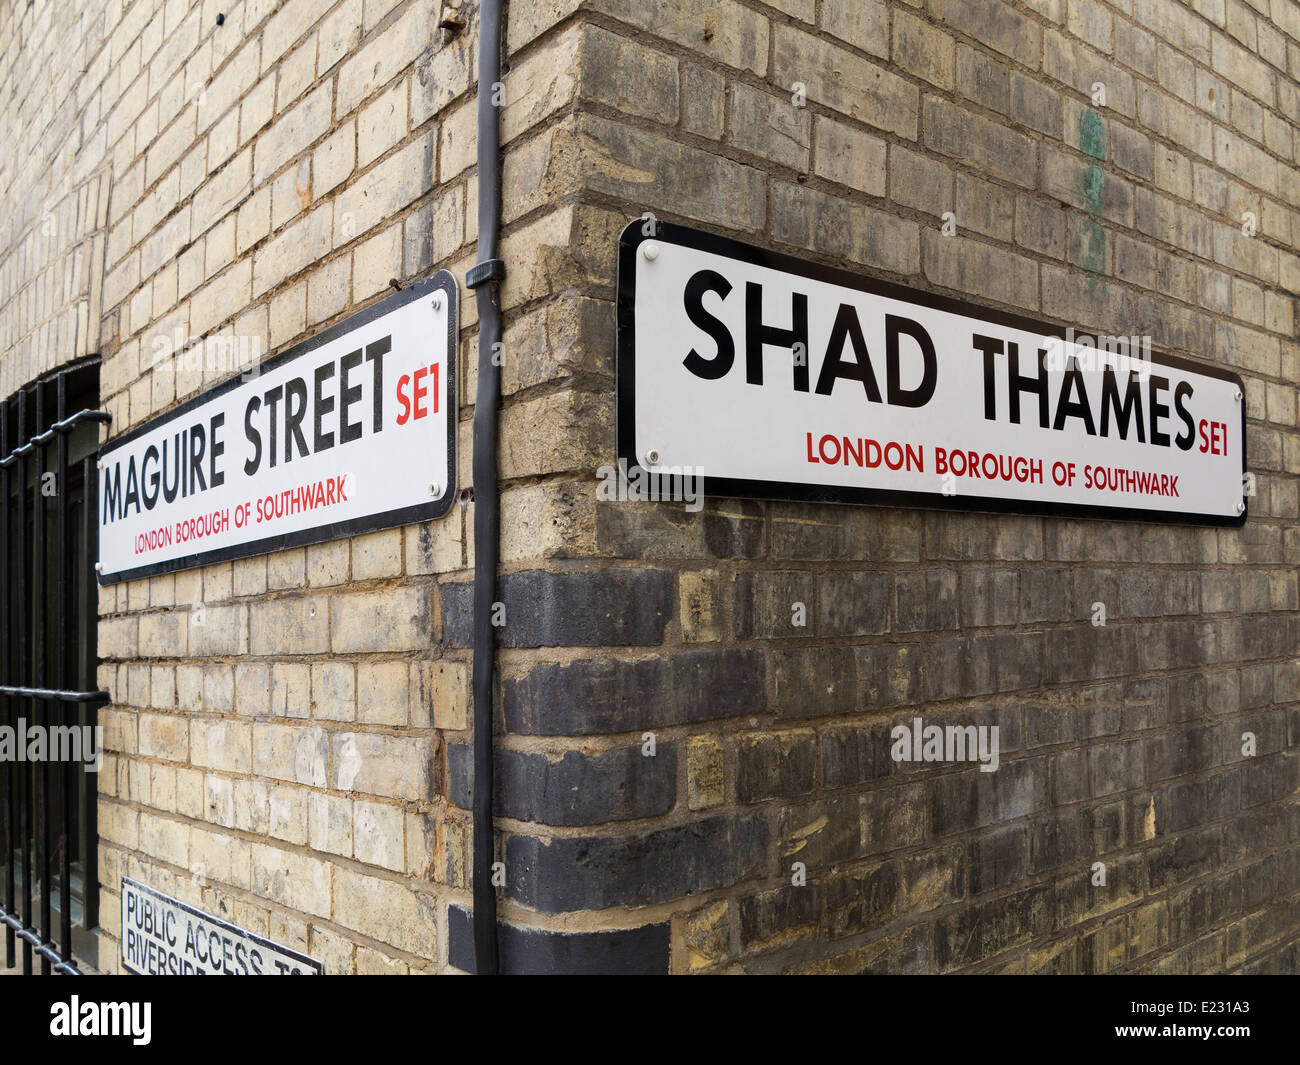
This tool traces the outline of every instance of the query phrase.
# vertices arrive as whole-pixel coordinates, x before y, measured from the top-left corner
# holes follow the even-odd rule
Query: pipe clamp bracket
[[[492,259],[479,263],[469,269],[466,275],[466,287],[472,290],[489,281],[500,283],[504,280],[506,272],[505,263],[502,259]]]

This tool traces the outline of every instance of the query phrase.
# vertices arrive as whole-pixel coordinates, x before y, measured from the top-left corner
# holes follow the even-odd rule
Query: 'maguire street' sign
[[[455,491],[457,284],[445,271],[390,297],[154,419],[107,445],[101,453],[98,501],[100,579],[107,582],[175,570],[439,517],[450,507]]]
[[[618,279],[618,454],[621,463],[650,475],[702,477],[703,494],[1239,525],[1246,519],[1245,406],[1241,379],[1229,371],[1152,351],[1146,337],[1099,337],[798,260],[687,228],[646,219],[630,224],[621,237]]]

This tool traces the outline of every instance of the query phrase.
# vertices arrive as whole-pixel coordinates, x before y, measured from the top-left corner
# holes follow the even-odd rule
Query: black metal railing
[[[11,757],[1,760],[0,803],[4,803],[3,902],[0,906],[8,967],[14,967],[20,942],[23,972],[31,974],[34,956],[40,959],[41,973],[78,974],[73,955],[73,910],[79,903],[82,925],[89,929],[95,921],[94,803],[97,795],[83,745],[73,742],[69,727],[92,729],[77,736],[95,737],[92,758],[98,755],[98,735],[93,728],[99,706],[110,701],[109,693],[94,689],[96,659],[94,653],[98,606],[93,574],[98,423],[110,422],[108,413],[84,408],[69,416],[69,382],[85,384],[71,369],[21,392],[0,408],[0,659],[0,704],[13,748]],[[30,722],[44,735],[42,758],[30,748],[19,750]],[[73,849],[79,850],[80,901],[75,899]],[[60,930],[56,942],[53,923],[56,881]],[[78,462],[69,456],[74,436],[83,455]]]

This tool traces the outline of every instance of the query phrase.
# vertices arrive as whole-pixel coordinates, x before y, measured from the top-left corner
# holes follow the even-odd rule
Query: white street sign
[[[446,271],[384,300],[112,441],[101,452],[98,499],[100,580],[108,582],[169,571],[440,517],[450,507],[455,491],[457,285]],[[166,364],[153,372],[172,372]]]
[[[618,287],[618,453],[621,461],[650,475],[702,478],[704,494],[1240,525],[1246,518],[1245,426],[1243,382],[1229,371],[1152,351],[1149,338],[1094,336],[783,256],[675,225],[636,221],[621,239]]]
[[[124,876],[121,897],[121,946],[123,967],[140,975],[322,975],[322,963],[183,903]]]

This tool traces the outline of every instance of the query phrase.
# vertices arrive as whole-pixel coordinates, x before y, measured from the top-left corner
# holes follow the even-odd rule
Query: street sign
[[[123,967],[141,975],[322,975],[323,968],[320,962],[188,905],[123,876],[121,898],[121,947]]]
[[[1223,368],[1152,351],[1149,337],[1101,337],[804,261],[686,228],[648,219],[630,224],[621,237],[618,278],[617,435],[619,464],[631,479],[687,479],[711,495],[1119,518],[1234,526],[1246,520],[1245,409],[1242,380]]]
[[[390,297],[243,373],[231,378],[109,443],[101,452],[98,500],[100,580],[110,582],[180,569],[441,517],[455,497],[456,368],[458,292],[454,276],[444,271]]]

